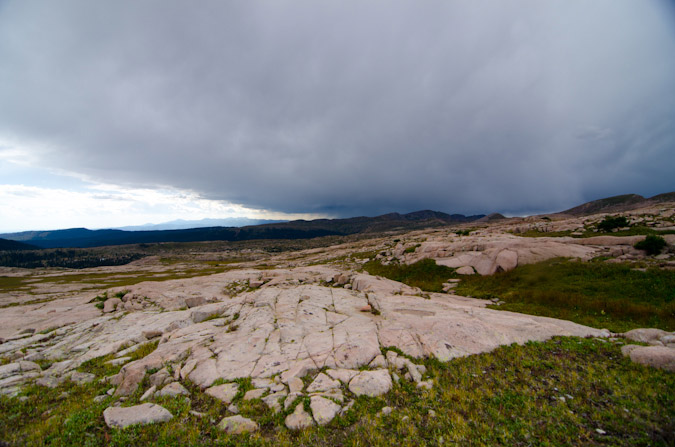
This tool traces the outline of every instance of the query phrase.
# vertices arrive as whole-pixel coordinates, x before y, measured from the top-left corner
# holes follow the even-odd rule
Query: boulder
[[[312,393],[316,392],[325,391],[332,389],[339,388],[340,386],[340,382],[332,379],[324,373],[319,373],[316,377],[314,381],[308,386],[307,391],[308,393]]]
[[[59,378],[55,376],[47,375],[37,379],[36,382],[37,385],[46,387],[51,388],[55,388],[60,385],[63,380],[62,378]]]
[[[251,383],[254,388],[265,388],[269,389],[270,388],[275,384],[273,380],[266,378],[256,378],[252,379]]]
[[[147,331],[143,331],[142,334],[145,338],[149,340],[154,338],[159,337],[162,335],[162,331],[158,330],[145,330]]]
[[[350,278],[347,274],[339,273],[341,274],[336,274],[333,278],[333,284],[337,286],[342,286],[350,282]]]
[[[291,393],[299,393],[303,391],[304,385],[303,380],[297,377],[292,377],[288,382],[289,389]]]
[[[281,405],[279,401],[283,398],[287,396],[287,394],[284,390],[283,392],[279,392],[263,397],[262,400],[264,403],[276,413],[281,410]]]
[[[219,424],[218,423],[218,428],[224,431],[229,434],[238,434],[249,433],[254,432],[259,430],[259,425],[254,421],[250,419],[244,417],[240,415],[236,415],[223,418]]]
[[[349,382],[349,390],[358,395],[366,395],[371,397],[375,397],[386,393],[391,390],[393,383],[390,375],[387,370],[376,370],[374,371],[362,371]]]
[[[335,418],[335,417],[341,409],[341,406],[326,398],[319,396],[312,396],[310,405],[314,419],[318,425],[325,425]]]
[[[675,349],[668,348],[663,346],[638,346],[630,351],[629,356],[632,361],[641,364],[671,371],[675,371]]]
[[[333,389],[326,392],[319,393],[315,394],[312,395],[315,396],[319,396],[327,398],[340,403],[343,403],[345,399],[343,393],[341,389]]]
[[[380,354],[380,355],[376,356],[375,359],[372,360],[369,365],[370,368],[386,368],[387,364],[384,356]]]
[[[255,389],[247,391],[244,396],[244,400],[249,400],[258,399],[262,397],[268,389],[262,388],[260,389]]]
[[[518,264],[518,255],[516,252],[506,249],[501,251],[500,251],[495,260],[496,268],[497,271],[504,271],[504,272],[512,270],[516,268]]]
[[[461,266],[463,267],[459,267],[456,271],[457,274],[464,275],[471,275],[475,274],[473,267],[469,266]]]
[[[228,384],[217,385],[209,388],[205,390],[205,393],[213,397],[222,401],[228,405],[233,401],[238,391],[239,385],[236,383],[226,383]]]
[[[671,334],[666,331],[654,328],[640,328],[629,331],[624,334],[625,338],[634,341],[646,343],[654,345],[661,345],[662,343],[660,339]]]
[[[105,313],[109,313],[115,311],[117,308],[122,302],[119,298],[108,298],[104,303],[103,312]]]
[[[140,401],[144,401],[152,397],[156,391],[157,387],[156,386],[152,386],[147,390],[146,390],[140,398]]]
[[[252,288],[257,288],[261,287],[264,283],[264,280],[256,279],[254,280],[250,280],[249,283],[249,287]]]
[[[96,378],[95,374],[90,373],[78,372],[73,372],[70,377],[70,380],[80,385],[93,382]]]
[[[202,296],[191,296],[193,297],[189,297],[185,298],[185,303],[188,308],[191,308],[200,306],[206,304],[207,302],[206,298]]]
[[[167,368],[163,368],[156,372],[149,377],[150,384],[154,386],[160,387],[172,379],[172,378]]]
[[[299,403],[296,407],[293,413],[289,415],[285,418],[285,423],[286,427],[292,430],[300,430],[314,425],[314,422],[310,414],[305,411],[303,403]]]
[[[159,391],[155,393],[156,396],[161,397],[165,396],[174,397],[180,395],[189,395],[188,390],[184,386],[177,382],[174,382],[169,384],[164,387]]]
[[[629,357],[631,352],[635,349],[641,346],[639,345],[634,345],[630,344],[632,345],[625,345],[621,347],[621,352],[624,357]]]
[[[348,384],[351,379],[360,372],[357,370],[347,369],[341,368],[339,369],[330,369],[325,372],[332,378],[338,380],[344,384]]]
[[[126,370],[124,369],[117,375],[118,387],[114,394],[117,396],[127,396],[133,393],[138,387],[145,375],[145,370],[141,368],[130,368]]]
[[[105,409],[103,413],[104,418],[107,425],[112,428],[122,428],[136,424],[146,424],[164,422],[171,420],[173,416],[169,411],[159,405],[148,403],[143,404],[130,407],[110,407]]]

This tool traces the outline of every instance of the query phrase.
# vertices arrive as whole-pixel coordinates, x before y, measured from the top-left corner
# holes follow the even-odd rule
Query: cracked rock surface
[[[320,282],[333,273],[322,266],[282,271],[246,271],[247,275],[264,275],[286,281],[269,282],[258,289],[233,297],[222,296],[220,300],[185,310],[159,311],[148,309],[126,313],[103,314],[53,331],[6,342],[0,345],[0,354],[38,344],[32,357],[59,360],[41,374],[45,377],[61,378],[89,359],[115,353],[120,358],[161,332],[157,349],[146,357],[126,363],[113,380],[117,386],[116,396],[127,395],[135,391],[148,369],[160,370],[168,365],[180,372],[180,379],[188,379],[202,388],[208,388],[218,379],[229,381],[240,378],[269,378],[278,375],[284,384],[318,369],[355,370],[370,364],[388,347],[394,347],[414,358],[434,356],[444,361],[461,356],[489,351],[502,344],[523,343],[529,340],[544,340],[556,335],[603,336],[607,332],[566,321],[487,309],[486,301],[444,294],[431,294],[429,299],[413,295],[416,290],[396,282],[364,274],[354,275],[352,289],[322,286]],[[163,292],[173,296],[177,291],[194,296],[206,290],[222,289],[232,280],[232,272],[210,276],[133,286],[132,293],[155,285],[155,301],[171,303],[171,299],[163,299]],[[336,380],[347,381],[339,376],[326,377],[314,385],[317,391],[335,387]],[[378,309],[378,314],[360,310],[370,303]],[[288,284],[293,278],[304,278],[303,285]]]

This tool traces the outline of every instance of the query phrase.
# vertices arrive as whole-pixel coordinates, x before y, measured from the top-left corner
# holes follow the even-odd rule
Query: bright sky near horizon
[[[101,228],[171,221],[242,216],[277,219],[370,215],[426,209],[468,214],[496,212],[519,214],[560,210],[597,198],[628,193],[650,196],[675,190],[675,5],[670,0],[516,0],[505,2],[482,0],[325,0],[202,1],[166,0],[95,2],[84,0],[45,1],[0,0],[0,232],[77,227]]]

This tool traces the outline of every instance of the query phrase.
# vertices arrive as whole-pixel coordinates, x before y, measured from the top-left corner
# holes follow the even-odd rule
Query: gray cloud
[[[490,2],[482,1],[224,1],[58,2],[0,2],[0,138],[13,139],[37,154],[44,165],[65,169],[108,182],[145,187],[171,186],[249,206],[289,212],[323,212],[338,215],[369,214],[430,208],[452,212],[513,212],[556,209],[603,196],[632,192],[648,195],[675,190],[675,15],[668,1],[583,0]]]

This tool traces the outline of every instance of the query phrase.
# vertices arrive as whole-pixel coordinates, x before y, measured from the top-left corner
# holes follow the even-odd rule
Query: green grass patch
[[[620,354],[620,344],[580,338],[556,338],[550,341],[505,346],[488,353],[458,359],[445,363],[430,359],[423,361],[435,386],[431,391],[423,391],[403,380],[388,394],[379,398],[358,397],[352,410],[323,427],[315,427],[299,432],[291,432],[283,426],[284,417],[294,408],[275,414],[258,400],[238,403],[243,415],[254,418],[260,425],[260,432],[251,435],[227,436],[215,427],[227,413],[226,406],[187,382],[190,398],[160,398],[155,401],[169,410],[175,418],[165,423],[131,427],[121,430],[107,428],[102,417],[103,410],[115,400],[111,397],[99,403],[93,403],[93,397],[104,393],[109,386],[96,381],[84,386],[65,383],[54,390],[30,385],[23,392],[24,400],[0,395],[0,440],[12,446],[195,446],[199,445],[230,446],[423,446],[458,445],[463,446],[590,445],[637,446],[669,446],[675,443],[675,374],[634,364]],[[147,385],[147,379],[125,405],[134,404]],[[386,417],[379,413],[383,406],[393,407],[393,412]],[[250,386],[250,382],[240,381],[242,391]],[[190,410],[199,411],[204,416],[190,415]]]
[[[23,277],[5,276],[0,276],[0,293],[12,292],[29,285],[26,280],[30,278]]]
[[[130,362],[143,358],[155,351],[159,343],[159,339],[154,341],[145,343],[137,349],[128,355],[131,357]]]
[[[618,231],[613,231],[608,233],[598,232],[588,228],[580,235],[574,235],[572,231],[555,231],[549,232],[532,229],[522,233],[517,233],[516,236],[527,237],[563,237],[586,238],[606,235],[619,237],[624,236],[651,235],[656,235],[675,234],[675,231],[671,230],[661,230],[645,226],[634,226],[627,229]]]
[[[491,276],[471,276],[463,278],[455,290],[457,294],[483,298],[498,298],[506,302],[500,309],[564,319],[591,326],[621,332],[639,327],[655,327],[670,331],[675,330],[675,271],[652,268],[642,271],[631,268],[631,264],[611,264],[600,262],[584,262],[559,259],[553,259],[539,263],[521,266],[509,272],[498,273]]]
[[[0,277],[0,293],[20,290],[30,293],[34,286],[41,284],[74,284],[83,285],[82,290],[94,290],[103,287],[109,288],[129,286],[148,281],[164,281],[176,279],[182,279],[221,273],[227,270],[228,266],[204,266],[206,267],[162,272],[137,271],[114,273],[81,273],[45,276],[41,275],[22,277]],[[2,307],[39,303],[52,300],[48,299],[45,300],[35,300],[9,304]],[[102,302],[100,298],[108,298],[106,297],[96,297]]]
[[[78,371],[92,373],[99,377],[104,377],[113,375],[118,373],[122,367],[122,364],[114,366],[108,363],[111,360],[115,359],[115,352],[106,356],[98,357],[84,362],[78,369]],[[153,352],[158,347],[159,340],[145,343],[137,349],[129,354],[130,359],[127,363],[143,358]]]
[[[414,253],[415,252],[417,248],[421,246],[421,244],[416,244],[413,246],[405,248],[404,253],[406,254],[410,253]]]
[[[404,283],[410,286],[419,288],[425,291],[436,292],[441,292],[443,287],[443,283],[455,275],[452,268],[437,265],[435,261],[431,259],[424,259],[413,264],[408,265],[402,264],[396,264],[384,265],[380,262],[376,260],[370,261],[363,265],[363,269],[372,275],[380,276]]]

